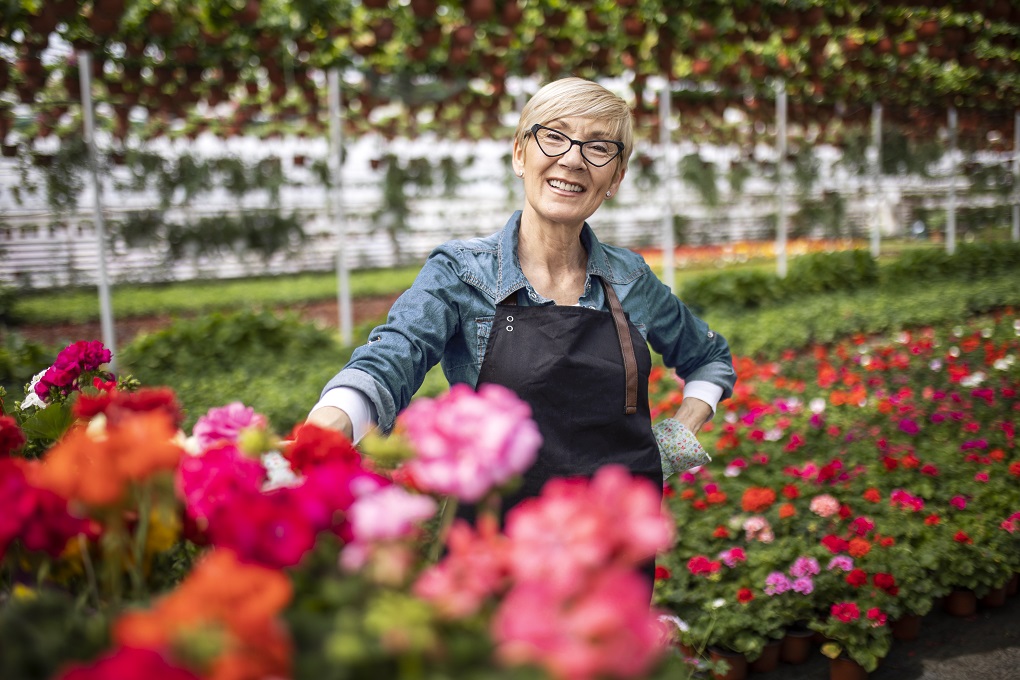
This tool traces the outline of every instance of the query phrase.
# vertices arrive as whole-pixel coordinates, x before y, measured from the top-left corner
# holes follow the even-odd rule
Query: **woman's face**
[[[625,172],[620,169],[621,161],[618,157],[602,167],[596,167],[583,158],[579,145],[572,145],[564,155],[553,157],[546,156],[540,148],[533,135],[527,135],[523,146],[515,142],[513,160],[515,173],[524,172],[525,210],[545,221],[578,228],[607,198],[606,193],[616,194]],[[566,117],[542,123],[547,127],[555,129],[571,139],[581,141],[613,139],[613,135],[597,120],[581,117]]]

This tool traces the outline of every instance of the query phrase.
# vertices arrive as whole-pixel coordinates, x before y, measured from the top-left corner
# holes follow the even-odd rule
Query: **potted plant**
[[[825,636],[828,641],[822,645],[822,652],[834,661],[842,659],[837,665],[845,666],[844,660],[850,660],[866,673],[874,671],[881,660],[887,655],[891,645],[891,632],[887,624],[887,615],[877,603],[864,597],[860,601],[848,600],[835,603],[830,608],[829,617],[812,623],[811,628]]]

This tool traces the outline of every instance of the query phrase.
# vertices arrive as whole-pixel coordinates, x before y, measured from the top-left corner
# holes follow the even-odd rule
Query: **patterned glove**
[[[651,427],[659,448],[664,480],[672,475],[706,464],[711,461],[710,457],[692,432],[680,422],[671,418],[667,418]]]

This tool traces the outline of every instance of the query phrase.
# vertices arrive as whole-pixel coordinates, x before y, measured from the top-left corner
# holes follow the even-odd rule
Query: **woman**
[[[513,168],[524,184],[525,202],[501,231],[487,238],[447,242],[433,251],[411,288],[394,303],[386,323],[372,331],[368,343],[355,351],[348,365],[329,382],[307,422],[340,430],[355,441],[373,424],[388,432],[433,365],[440,361],[449,383],[501,383],[529,403],[543,438],[543,447],[518,492],[504,500],[504,511],[524,498],[537,495],[551,477],[591,475],[601,466],[616,462],[662,486],[663,466],[660,455],[695,434],[714,412],[717,402],[732,393],[735,375],[727,342],[691,313],[633,251],[601,244],[585,221],[619,190],[633,146],[632,118],[627,103],[598,84],[578,78],[567,78],[544,85],[524,107],[513,143]],[[646,387],[651,360],[646,342],[686,381],[684,399],[673,419],[651,428]]]

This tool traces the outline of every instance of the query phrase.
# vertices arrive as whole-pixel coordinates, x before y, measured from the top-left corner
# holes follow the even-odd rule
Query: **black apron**
[[[544,441],[534,464],[524,473],[522,486],[502,499],[501,515],[526,498],[538,496],[544,484],[552,478],[591,476],[603,465],[622,464],[633,474],[650,479],[661,494],[663,480],[660,455],[651,427],[647,393],[651,359],[647,345],[637,328],[629,321],[611,285],[600,281],[610,304],[610,312],[570,306],[516,306],[516,292],[497,306],[478,383],[497,383],[512,390],[529,405]],[[457,516],[473,521],[476,508],[462,504]],[[654,571],[654,560],[644,568],[649,575]]]

